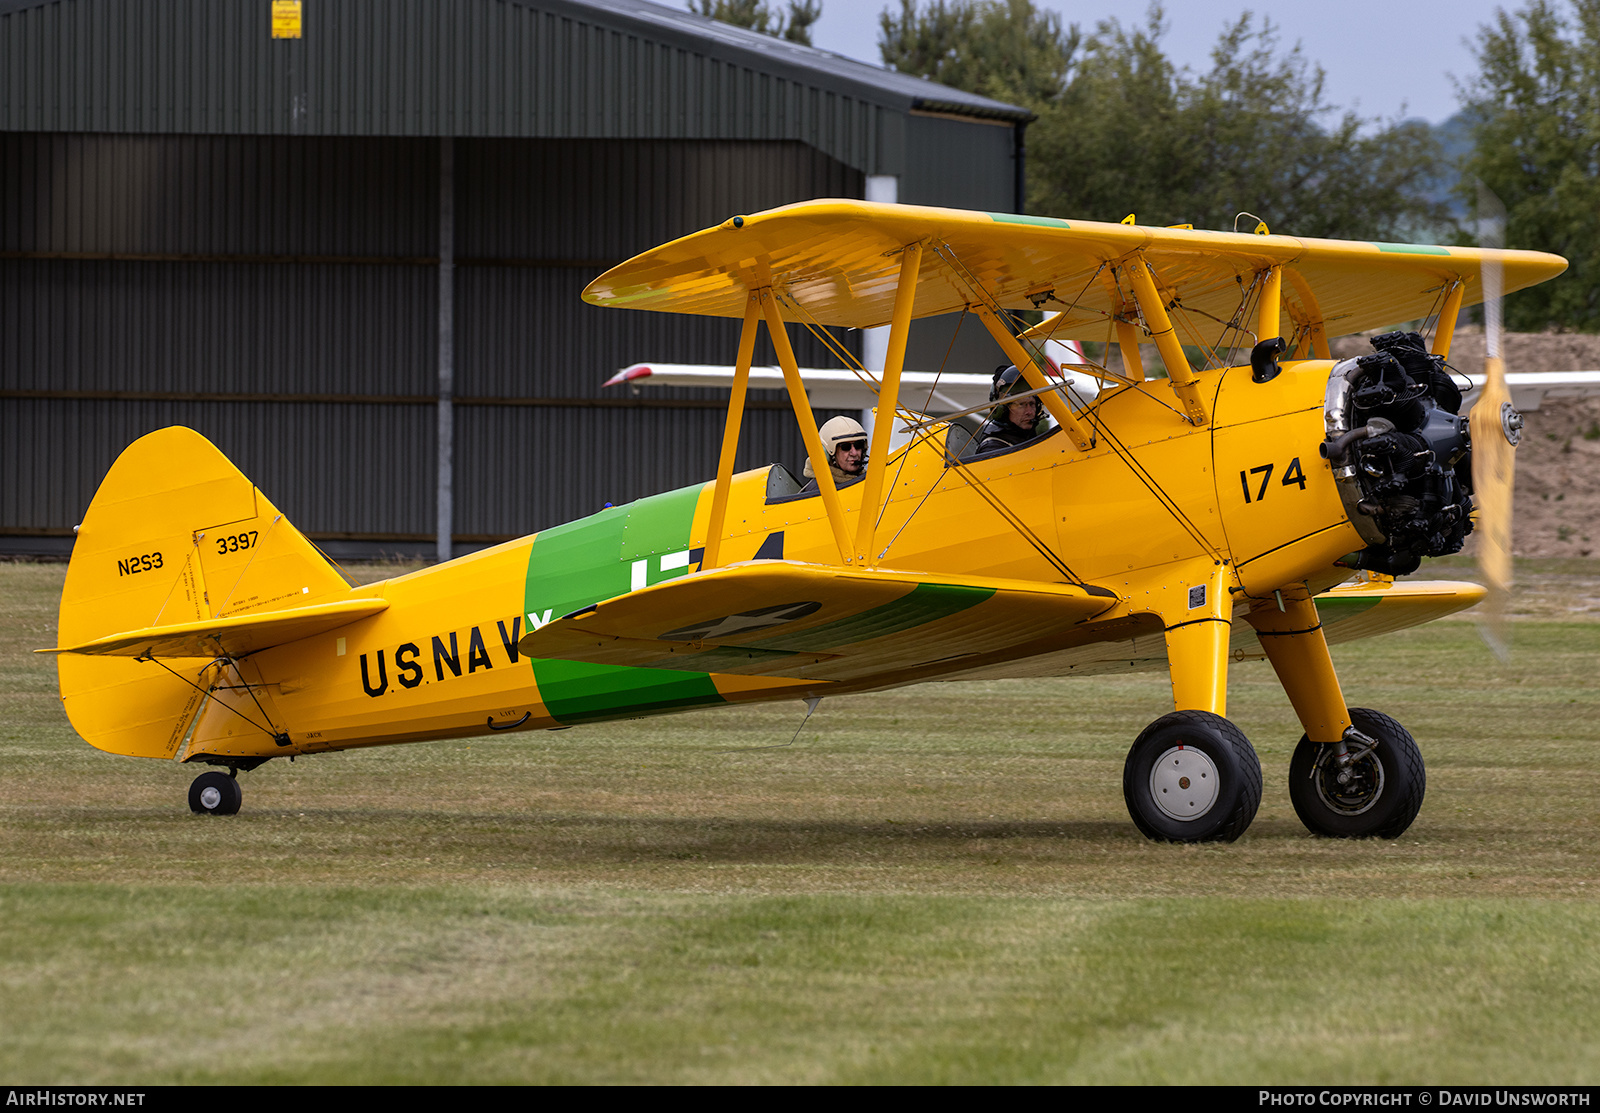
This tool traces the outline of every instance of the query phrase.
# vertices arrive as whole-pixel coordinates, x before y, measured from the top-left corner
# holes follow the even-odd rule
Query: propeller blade
[[[1515,447],[1520,438],[1522,419],[1514,407],[1506,383],[1502,349],[1502,268],[1494,249],[1485,254],[1481,272],[1486,339],[1485,384],[1469,416],[1472,456],[1471,465],[1480,569],[1489,593],[1483,605],[1482,637],[1500,660],[1507,660],[1509,653],[1508,611],[1513,577],[1512,552],[1512,525]],[[1504,248],[1505,212],[1500,200],[1480,182],[1478,186],[1480,246],[1489,249]]]

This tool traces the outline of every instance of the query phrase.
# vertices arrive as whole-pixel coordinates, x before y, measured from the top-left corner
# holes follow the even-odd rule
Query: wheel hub
[[[203,807],[209,811],[214,810],[221,803],[222,797],[220,790],[213,786],[207,786],[200,792],[200,801]]]
[[[1157,807],[1167,816],[1178,821],[1196,820],[1207,814],[1215,804],[1220,791],[1220,779],[1216,765],[1208,755],[1199,749],[1179,745],[1168,749],[1155,762],[1150,775],[1150,794]]]
[[[1369,750],[1341,769],[1326,760],[1326,753],[1315,772],[1314,781],[1319,799],[1331,810],[1344,816],[1353,816],[1363,814],[1375,805],[1382,796],[1384,785],[1384,771],[1375,754]]]

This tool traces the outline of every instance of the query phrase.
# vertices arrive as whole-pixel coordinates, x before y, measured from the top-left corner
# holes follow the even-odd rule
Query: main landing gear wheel
[[[199,775],[191,785],[189,792],[189,803],[192,811],[198,814],[231,815],[238,813],[242,802],[242,790],[237,780],[221,772],[209,771]]]
[[[1425,792],[1425,769],[1420,751],[1411,735],[1395,720],[1370,709],[1351,708],[1349,713],[1355,729],[1378,743],[1373,748],[1356,741],[1347,745],[1353,760],[1342,766],[1336,761],[1332,745],[1313,743],[1304,735],[1291,758],[1289,787],[1290,798],[1297,815],[1313,834],[1330,837],[1351,838],[1369,837],[1396,838],[1410,826],[1420,810]]]
[[[1226,718],[1204,711],[1179,711],[1164,716],[1147,727],[1133,744],[1124,767],[1124,793],[1131,818],[1140,831],[1153,840],[1177,842],[1233,841],[1243,834],[1255,816],[1261,798],[1262,780],[1258,758],[1244,734]]]

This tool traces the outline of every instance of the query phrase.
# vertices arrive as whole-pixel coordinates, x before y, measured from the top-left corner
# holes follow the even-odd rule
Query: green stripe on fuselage
[[[539,533],[531,547],[525,589],[525,612],[540,618],[556,618],[632,590],[634,562],[645,561],[646,582],[655,583],[687,573],[687,566],[662,572],[659,556],[688,550],[694,511],[702,484],[625,505]],[[533,659],[531,663],[542,700],[552,717],[565,724],[724,702],[707,673],[598,665],[560,660]]]

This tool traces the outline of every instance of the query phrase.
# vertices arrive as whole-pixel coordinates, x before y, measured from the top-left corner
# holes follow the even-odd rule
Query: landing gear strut
[[[215,771],[201,773],[191,784],[188,797],[191,810],[197,814],[233,815],[239,812],[242,801],[242,790],[235,776]]]

